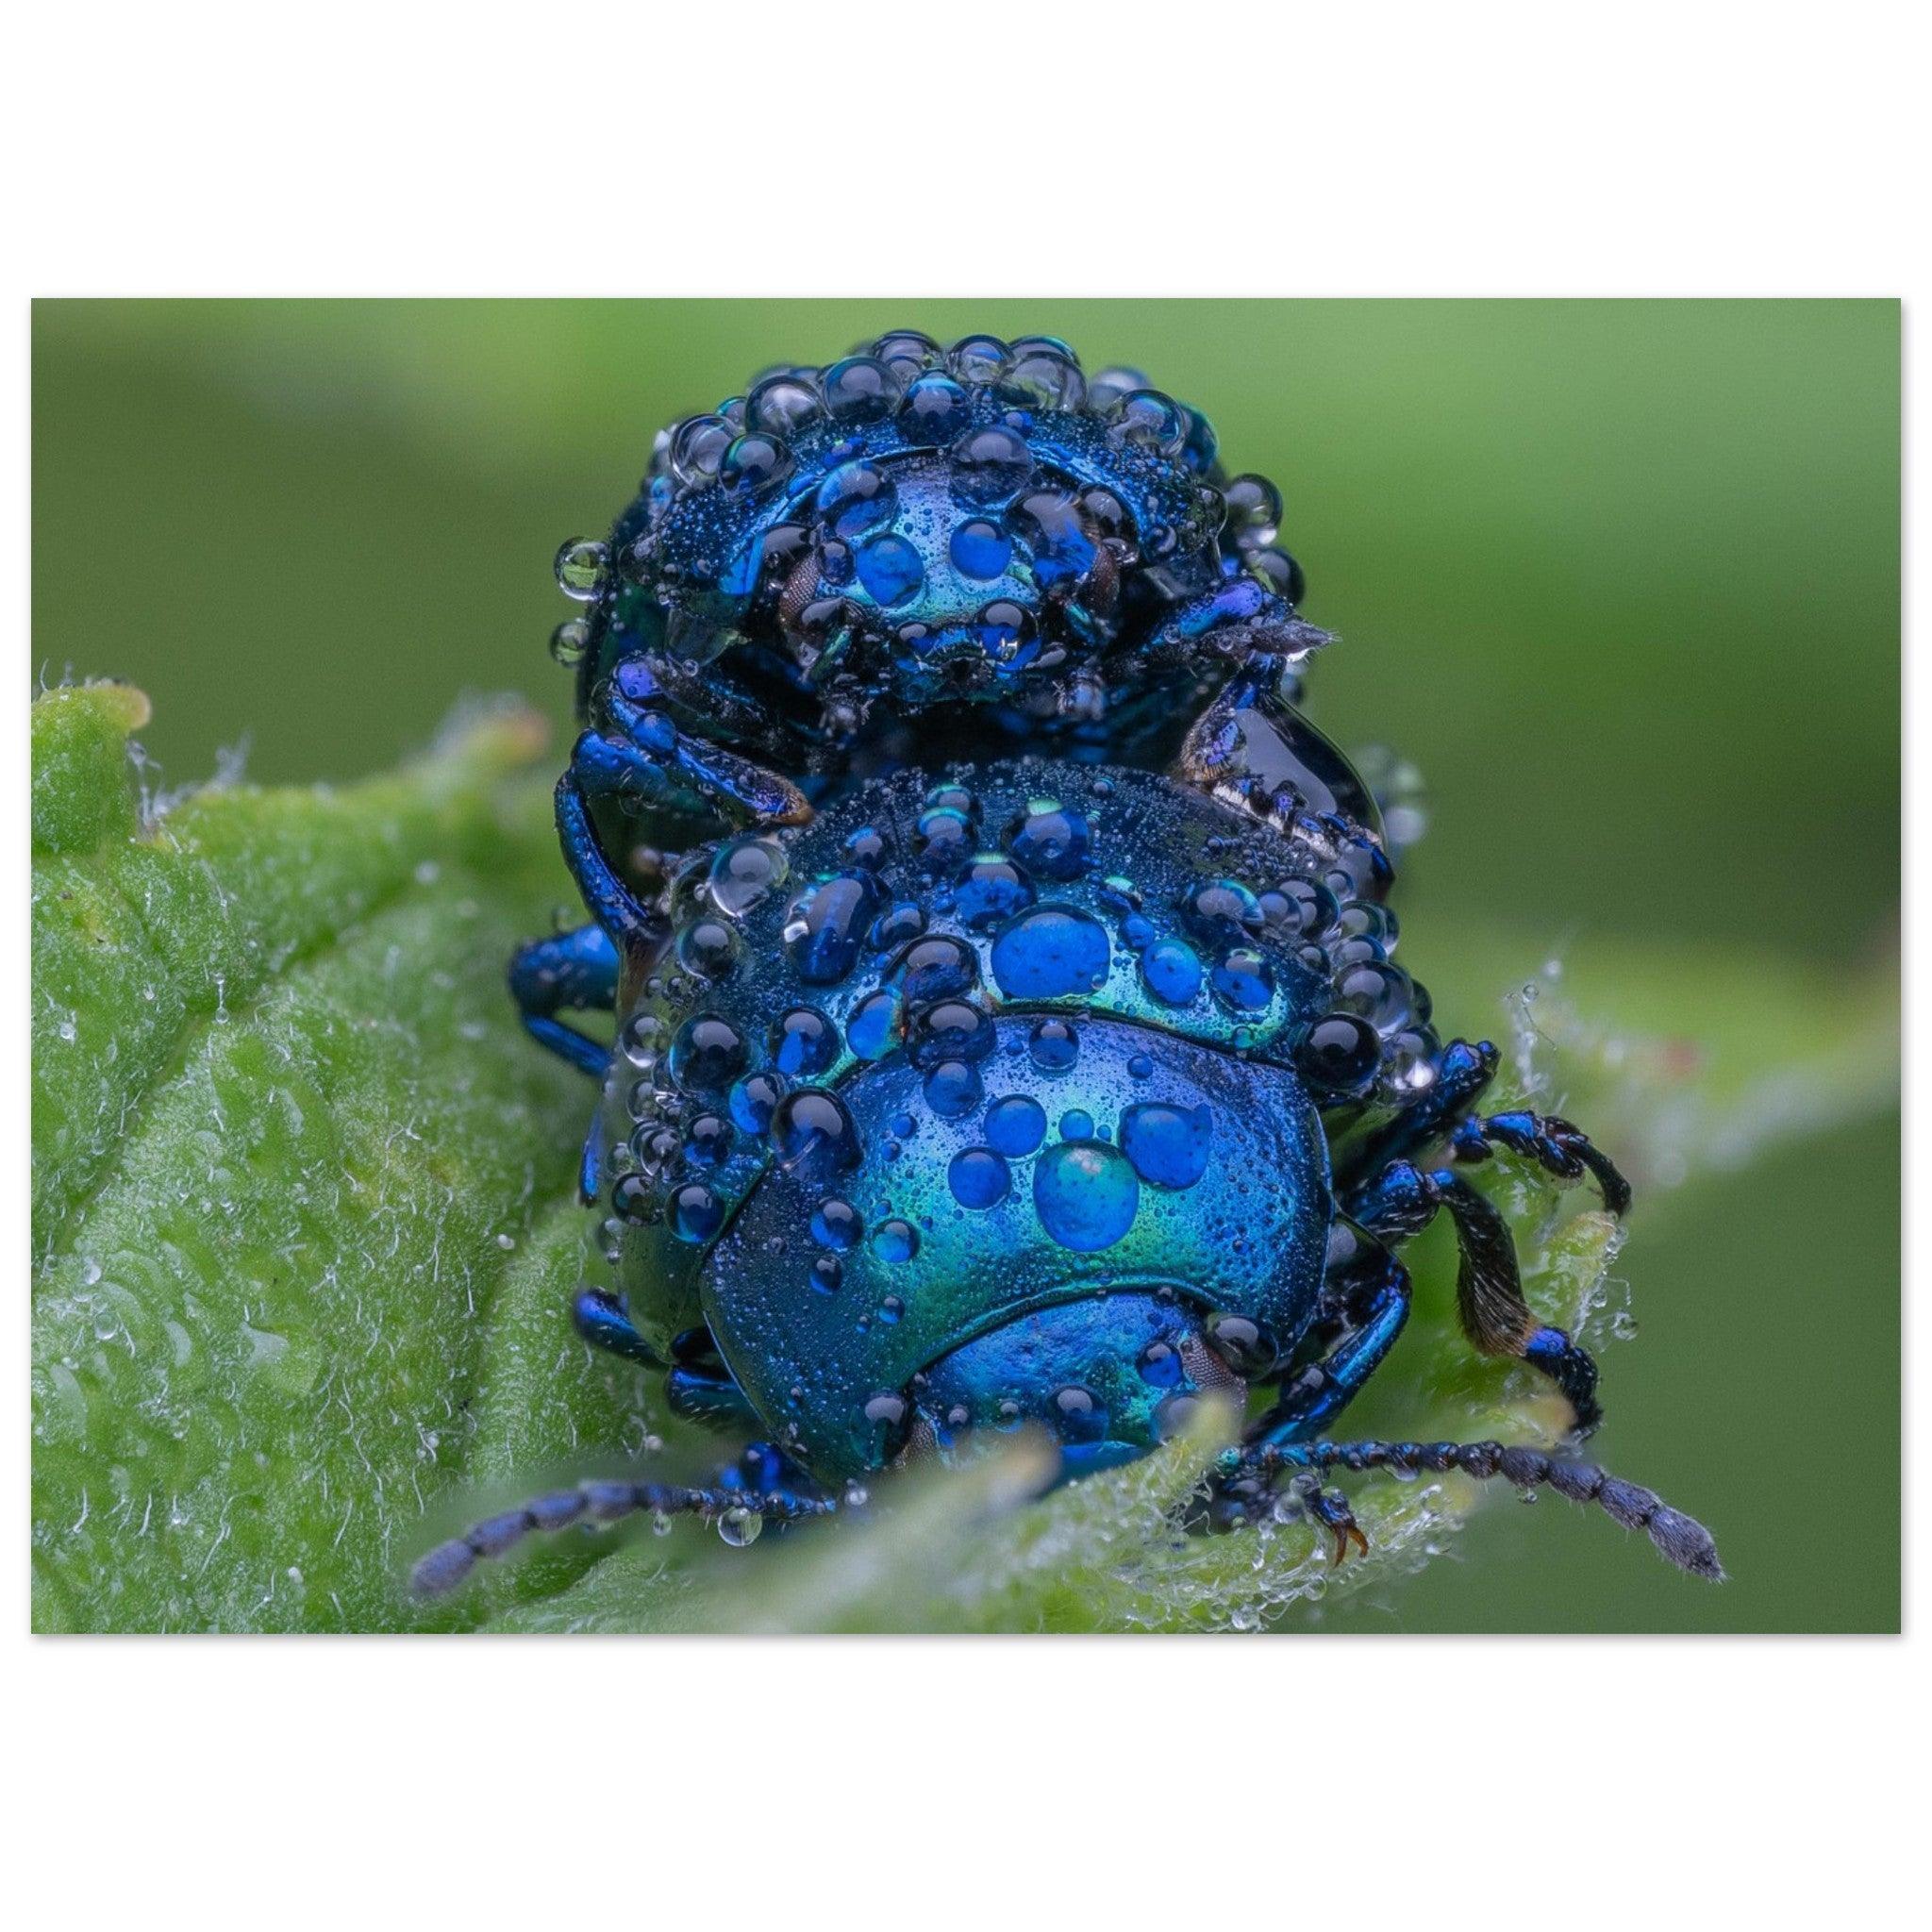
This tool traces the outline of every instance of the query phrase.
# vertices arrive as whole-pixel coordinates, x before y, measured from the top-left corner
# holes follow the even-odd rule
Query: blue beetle
[[[1460,1169],[1502,1153],[1628,1206],[1618,1169],[1571,1123],[1476,1107],[1498,1064],[1491,1044],[1438,1038],[1426,991],[1395,964],[1389,844],[1370,789],[1297,708],[1302,666],[1327,637],[1299,616],[1303,575],[1277,541],[1281,500],[1262,477],[1224,477],[1206,419],[1122,370],[1087,377],[1064,342],[971,337],[948,349],[902,330],[822,371],[787,366],[662,434],[641,491],[605,541],[564,545],[558,581],[588,607],[552,642],[577,673],[583,730],[557,792],[559,836],[591,921],[518,953],[509,979],[529,1032],[603,1083],[580,1179],[596,1232],[574,1314],[587,1341],[662,1371],[673,1407],[758,1437],[712,1485],[587,1482],[490,1519],[417,1565],[418,1588],[442,1591],[532,1531],[644,1510],[707,1516],[730,1539],[837,1509],[858,1478],[1030,1424],[1057,1441],[1069,1477],[1147,1454],[1209,1395],[1254,1411],[1199,1513],[1217,1529],[1298,1507],[1332,1533],[1338,1562],[1363,1536],[1325,1474],[1338,1468],[1453,1469],[1594,1502],[1696,1574],[1722,1574],[1701,1525],[1591,1463],[1494,1443],[1337,1442],[1325,1432],[1397,1341],[1411,1301],[1398,1246],[1446,1211],[1459,1250],[1458,1312],[1474,1347],[1543,1370],[1589,1433],[1601,1418],[1591,1356],[1525,1305],[1508,1226]],[[601,1006],[620,1016],[612,1047],[559,1016]]]

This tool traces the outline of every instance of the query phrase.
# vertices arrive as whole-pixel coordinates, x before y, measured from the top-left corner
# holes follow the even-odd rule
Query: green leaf
[[[523,1041],[502,984],[508,949],[547,919],[556,864],[540,782],[521,779],[541,734],[516,709],[476,716],[405,773],[339,792],[208,790],[143,820],[122,740],[147,709],[137,691],[98,685],[47,691],[33,708],[34,1605],[38,1626],[92,1628],[384,1628],[413,1619],[399,1579],[425,1504],[491,1476],[641,1439],[637,1378],[591,1365],[554,1299],[558,1263],[579,1237],[567,1191],[590,1101],[586,1084]],[[564,1552],[450,1613],[471,1622],[498,1591],[552,1586],[585,1559]]]
[[[409,1558],[465,1521],[557,1480],[624,1469],[643,1454],[673,1476],[701,1470],[717,1446],[654,1420],[655,1387],[577,1342],[566,1317],[583,1231],[572,1174],[592,1095],[517,1027],[501,979],[506,957],[564,897],[534,721],[515,708],[474,712],[418,763],[341,791],[211,787],[162,806],[140,795],[142,693],[99,683],[47,691],[33,707],[34,1624],[85,1629],[1086,1629],[1257,1627],[1341,1591],[1386,1588],[1441,1546],[1483,1491],[1463,1478],[1351,1485],[1374,1553],[1335,1572],[1301,1522],[1214,1540],[1179,1535],[1174,1519],[1233,1424],[1225,1415],[1142,1463],[1028,1501],[1041,1468],[1033,1444],[938,1477],[881,1480],[863,1517],[734,1551],[686,1524],[660,1539],[642,1524],[537,1545],[426,1610],[403,1591]],[[1886,962],[1830,987],[1786,961],[1577,945],[1552,976],[1538,951],[1493,930],[1452,936],[1432,924],[1420,970],[1445,1013],[1488,1017],[1517,1095],[1578,1115],[1662,1203],[1767,1144],[1889,1105],[1897,1094],[1896,985]],[[1563,1423],[1561,1406],[1531,1372],[1474,1358],[1455,1327],[1452,1246],[1440,1227],[1414,1244],[1418,1310],[1389,1363],[1349,1415],[1351,1433],[1546,1441]],[[1607,1345],[1623,1312],[1611,1273],[1624,1235],[1580,1191],[1561,1195],[1498,1166],[1486,1181],[1516,1222],[1532,1304]]]

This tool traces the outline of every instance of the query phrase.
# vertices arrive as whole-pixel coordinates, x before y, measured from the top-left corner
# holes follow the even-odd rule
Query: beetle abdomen
[[[870,1097],[895,1082],[915,1112],[976,1119],[994,1069],[1032,1064],[1057,1138],[1059,1113],[1083,1109],[1117,1135],[1137,1053],[1189,1070],[1204,1103],[1247,1114],[1290,1108],[1290,1087],[1324,1106],[1371,1090],[1430,1043],[1412,1031],[1417,992],[1396,968],[1374,965],[1365,1012],[1354,913],[1384,920],[1366,883],[1357,908],[1345,868],[1268,825],[1161,776],[1125,770],[1024,760],[935,775],[911,770],[866,785],[808,826],[729,840],[687,855],[671,890],[672,938],[643,983],[623,989],[618,1052],[605,1100],[598,1238],[639,1328],[658,1352],[707,1318],[699,1291],[705,1261],[771,1167],[801,1160],[885,1174],[896,1104],[878,1113]],[[1079,1038],[1083,1079],[1119,1081],[1115,1098],[1048,1099],[1057,1027]]]
[[[1238,1315],[1249,1354],[1290,1348],[1305,1325],[1319,1285],[1329,1213],[1326,1152],[1319,1120],[1295,1074],[1197,1041],[1107,1018],[1009,1010],[992,1020],[987,1052],[958,1077],[934,1082],[901,1051],[865,1070],[839,1091],[864,1160],[806,1133],[765,1173],[708,1261],[702,1291],[705,1316],[736,1378],[785,1443],[823,1475],[851,1474],[891,1458],[916,1421],[924,1372],[977,1338],[1057,1305],[1128,1293],[1186,1306],[1196,1322]],[[1010,1391],[1019,1421],[1026,1395],[1023,1377]]]

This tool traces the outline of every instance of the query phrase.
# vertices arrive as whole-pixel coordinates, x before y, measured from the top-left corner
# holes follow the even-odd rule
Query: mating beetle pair
[[[558,577],[586,608],[552,642],[577,670],[582,732],[558,791],[558,831],[591,924],[521,950],[510,981],[530,1033],[604,1085],[581,1173],[597,1236],[575,1317],[587,1341],[664,1371],[673,1407],[759,1436],[712,1486],[590,1482],[490,1519],[417,1565],[418,1588],[444,1590],[531,1531],[644,1510],[708,1516],[729,1539],[840,1508],[868,1474],[1028,1424],[1049,1432],[1071,1476],[1145,1455],[1206,1395],[1269,1398],[1214,1474],[1203,1524],[1225,1528],[1297,1507],[1331,1531],[1338,1561],[1362,1535],[1326,1473],[1384,1465],[1460,1471],[1593,1501],[1694,1574],[1722,1574],[1702,1526],[1591,1464],[1494,1444],[1336,1442],[1327,1431],[1402,1333],[1411,1293],[1397,1247],[1446,1210],[1459,1244],[1458,1313],[1474,1348],[1541,1368],[1590,1431],[1600,1419],[1590,1356],[1524,1304],[1507,1224],[1461,1168],[1498,1156],[1593,1183],[1619,1214],[1629,1194],[1611,1161],[1561,1119],[1476,1110],[1498,1059],[1488,1043],[1438,1039],[1426,993],[1394,964],[1389,844],[1368,787],[1296,708],[1303,665],[1326,636],[1300,618],[1301,570],[1276,543],[1280,499],[1262,477],[1224,477],[1207,421],[1123,370],[1086,376],[1064,343],[894,333],[828,369],[783,368],[661,436],[641,492],[605,541],[566,544]],[[618,1016],[613,1048],[558,1016],[599,1007]]]

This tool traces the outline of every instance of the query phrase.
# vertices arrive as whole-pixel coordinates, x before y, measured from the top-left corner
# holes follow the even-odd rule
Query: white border
[[[3,250],[17,355],[8,426],[26,448],[25,296],[94,292],[1480,293],[1919,294],[1924,285],[1923,94],[1903,8],[1662,5],[1251,9],[1186,25],[1174,9],[1111,8],[549,8],[514,32],[490,8],[392,4],[277,13],[234,6],[41,8],[13,25],[3,175],[24,231]],[[1631,1926],[1646,1917],[1865,1921],[1919,1890],[1907,1785],[1922,1757],[1924,1646],[1885,1641],[1085,1642],[37,1643],[17,1636],[6,1658],[19,1913],[305,1924],[402,1916],[506,1924],[608,1911],[660,1926],[891,1914],[957,1924],[1349,1918]],[[0,1169],[16,1256],[25,1253],[25,1124],[11,1122]],[[25,631],[25,462],[8,474],[10,607]],[[24,1009],[24,879],[9,878],[8,1008]],[[1767,1468],[1832,1418],[1767,1413]],[[1831,1563],[1830,1524],[1792,1524],[1807,1562]],[[17,1502],[26,1494],[25,1414],[6,1436]],[[1909,1024],[1909,1092],[1924,1091],[1926,1033]],[[1907,959],[1917,980],[1924,894],[1911,894]]]

